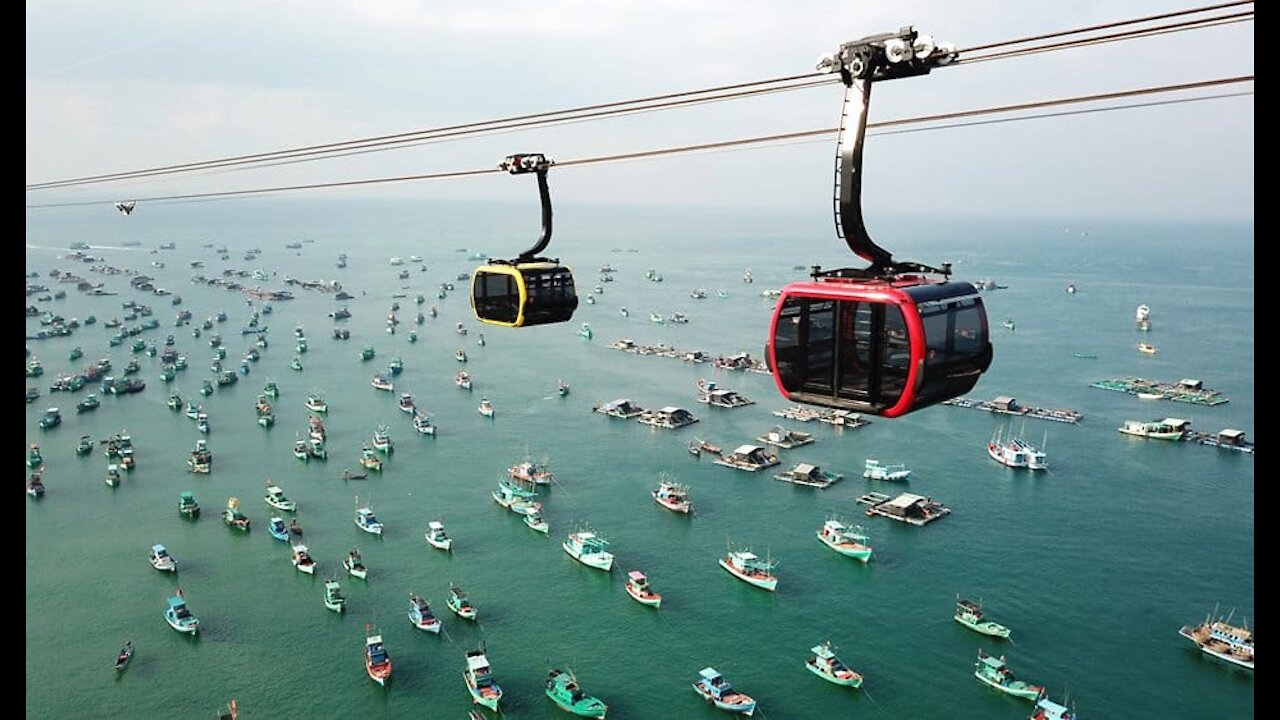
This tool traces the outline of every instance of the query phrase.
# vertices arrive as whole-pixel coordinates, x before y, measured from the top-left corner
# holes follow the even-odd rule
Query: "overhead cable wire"
[[[268,161],[297,157],[320,159],[358,154],[354,150],[420,143],[427,140],[495,132],[515,128],[559,123],[568,119],[560,116],[580,114],[581,119],[627,114],[634,111],[626,106],[677,101],[644,110],[684,106],[700,102],[713,102],[739,96],[731,94],[699,100],[697,96],[741,90],[743,97],[763,92],[776,92],[815,86],[835,82],[834,76],[815,72],[598,104],[414,131],[180,164],[30,184],[25,190],[41,190],[203,170],[220,167],[264,163]],[[1253,15],[1249,12],[1197,20],[1154,28],[1137,29],[1098,38],[1086,38],[1067,42],[990,54],[961,60],[954,67],[989,60],[1192,29],[1228,22],[1227,18],[1243,22],[1243,15]],[[975,46],[958,51],[963,53],[1094,31],[1249,4],[1252,0],[1238,1],[1114,22]],[[789,86],[773,87],[781,83],[795,83]]]
[[[1161,93],[1178,92],[1253,81],[1253,74],[1217,79],[1031,102],[868,123],[868,129],[886,128],[914,124],[932,123],[989,114],[1014,112],[1065,105],[1096,102]],[[306,184],[138,198],[134,202],[160,202],[216,198],[227,198],[295,191],[384,184],[421,180],[447,179],[491,174],[501,172],[498,168],[491,168]],[[731,140],[559,161],[557,167],[569,167],[664,156],[756,144],[792,141],[836,132],[837,128],[818,129],[736,139]],[[114,199],[26,205],[31,209],[100,205],[114,203]]]

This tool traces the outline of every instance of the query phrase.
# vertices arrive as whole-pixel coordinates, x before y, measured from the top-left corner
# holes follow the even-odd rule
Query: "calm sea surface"
[[[26,409],[26,439],[45,451],[47,496],[26,502],[26,716],[30,718],[208,718],[235,697],[245,718],[464,718],[471,704],[461,676],[464,651],[485,645],[510,718],[567,718],[542,692],[547,667],[573,667],[584,689],[608,702],[610,718],[718,718],[689,687],[699,669],[711,665],[760,702],[757,718],[1026,718],[1032,704],[993,691],[972,677],[977,650],[1005,656],[1016,675],[1074,703],[1082,719],[1254,717],[1254,677],[1204,656],[1176,632],[1219,606],[1254,625],[1254,456],[1196,445],[1138,440],[1115,432],[1124,421],[1188,417],[1199,431],[1239,428],[1255,439],[1253,226],[869,219],[876,238],[903,259],[953,263],[960,279],[992,278],[1008,288],[986,293],[996,360],[970,397],[1014,396],[1024,404],[1081,410],[1079,426],[1031,420],[1011,428],[1047,448],[1051,472],[1034,475],[997,466],[984,450],[1004,416],[943,406],[845,431],[773,417],[786,404],[769,377],[610,350],[618,338],[720,354],[762,351],[772,302],[759,294],[805,276],[792,266],[851,264],[826,218],[734,212],[558,207],[553,253],[573,265],[584,297],[607,262],[617,277],[568,324],[516,330],[482,326],[471,317],[465,287],[471,252],[513,257],[536,237],[536,208],[342,201],[265,200],[140,208],[128,219],[104,210],[28,211],[26,269],[67,299],[27,303],[97,323],[66,338],[27,341],[46,373],[26,381],[43,395]],[[161,381],[159,360],[138,353],[145,393],[103,397],[100,409],[77,415],[78,394],[48,392],[54,378],[110,356],[118,374],[131,355],[129,343],[111,349],[104,325],[128,299],[150,304],[161,326],[140,336],[159,347],[170,332],[191,364],[170,387]],[[268,349],[240,382],[201,400],[196,391],[210,373],[212,331],[222,333],[230,369],[253,343],[239,332],[252,312],[243,295],[190,282],[231,268],[276,273],[264,286],[284,290],[284,278],[340,280],[354,301],[292,287],[297,299],[272,303]],[[695,436],[732,449],[780,423],[816,435],[813,445],[780,452],[784,468],[806,461],[846,476],[823,492],[717,466],[685,451]],[[533,532],[489,497],[507,467],[527,457],[548,461],[558,482],[543,493],[550,537]],[[1217,408],[1147,400],[1088,387],[1093,380],[1129,375],[1165,381],[1196,377],[1231,399]],[[952,515],[923,528],[863,516],[854,499],[868,491],[926,494],[952,507]],[[320,569],[310,578],[290,566],[288,546],[267,534],[266,479],[300,503],[297,516]],[[674,432],[593,414],[592,405],[617,398],[691,409],[701,422]],[[716,565],[729,541],[778,560],[779,590],[773,595],[735,580]],[[105,456],[73,454],[80,435],[101,439],[126,430],[133,437],[138,466],[116,490],[104,485]],[[329,461],[298,462],[291,453],[311,390],[328,396]],[[831,512],[866,526],[876,555],[867,566],[831,552],[814,535]],[[110,264],[144,273],[185,299],[180,307],[63,257],[80,240]],[[191,476],[185,461],[200,432],[164,404],[171,388],[206,406],[213,474]],[[573,562],[559,544],[581,522],[608,538],[617,560],[610,575]],[[827,639],[866,682],[856,691],[821,682],[802,667],[810,647]],[[395,449],[382,474],[349,483],[339,479],[380,424],[391,426]],[[1013,629],[1008,642],[977,635],[951,619],[956,594],[982,599],[991,618]],[[362,669],[366,625],[380,629],[396,670],[387,690],[373,684]],[[691,486],[695,517],[670,514],[648,497],[661,472]],[[161,613],[178,585],[203,625],[196,639],[171,631]],[[754,398],[756,405],[727,411],[694,402],[700,377]],[[642,569],[665,599],[659,612],[633,602],[622,588],[629,570]],[[439,637],[416,630],[406,617],[410,592],[428,598],[445,625]],[[395,401],[403,390],[436,415],[438,436],[418,436]],[[901,487],[862,479],[864,459],[905,463],[915,474]],[[255,424],[253,404],[268,377],[281,385],[273,429]],[[50,269],[71,270],[120,294],[90,298],[47,277]],[[470,592],[481,622],[463,622],[443,605],[451,580]],[[254,526],[247,535],[227,529],[218,516],[229,496],[239,497]],[[362,532],[351,522],[357,495],[386,523],[381,539]],[[336,573],[350,600],[343,616],[324,609],[321,586]],[[405,362],[392,394],[372,389],[369,379],[396,355]],[[165,543],[180,565],[176,577],[152,570],[146,556],[152,543]],[[451,555],[427,546],[422,533],[440,517],[455,541]],[[367,583],[344,575],[338,560],[358,546],[371,570]],[[476,388],[468,393],[453,384],[456,349],[465,346]],[[417,292],[440,310],[409,344]],[[332,340],[330,311],[349,306],[351,340]],[[193,490],[204,510],[197,522],[176,512],[180,491]],[[124,638],[138,648],[130,668],[117,678],[111,664]],[[296,325],[310,341],[302,373],[290,369]],[[62,408],[62,426],[42,431],[36,423],[47,406]],[[1139,334],[1132,321],[1137,304],[1150,305],[1153,330]],[[220,311],[230,318],[196,340],[190,329]],[[400,293],[400,332],[384,332],[389,307]],[[653,325],[649,313],[689,315],[688,325]],[[191,309],[196,325],[173,327],[177,310]],[[497,407],[493,420],[476,412],[482,396]],[[1135,351],[1141,339],[1160,348],[1154,357]],[[444,300],[434,294],[443,281],[457,284]],[[558,378],[573,385],[568,397],[556,396]],[[377,348],[374,361],[359,360],[365,343]],[[203,243],[228,246],[226,263]],[[425,260],[393,268],[390,256]]]

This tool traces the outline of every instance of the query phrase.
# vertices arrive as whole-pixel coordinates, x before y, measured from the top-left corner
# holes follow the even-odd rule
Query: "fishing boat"
[[[1043,692],[1037,699],[1035,707],[1027,720],[1077,720],[1077,714],[1065,706],[1049,699]]]
[[[736,690],[718,671],[711,667],[706,667],[700,671],[698,677],[693,684],[695,691],[708,702],[713,704],[720,709],[748,716],[752,716],[758,705],[753,698]]]
[[[585,530],[580,530],[570,533],[562,545],[564,551],[576,560],[585,565],[608,572],[612,567],[614,556],[605,550],[609,543],[603,538],[598,536],[593,532]]]
[[[1011,438],[1004,438],[1004,428],[998,428],[988,443],[987,449],[990,457],[997,462],[1010,468],[1029,468],[1030,459],[1029,454]]]
[[[1149,305],[1141,304],[1136,308],[1135,317],[1135,322],[1136,326],[1139,330],[1146,331],[1150,330],[1151,326],[1149,319],[1150,311]]]
[[[456,361],[464,363],[468,361],[468,357],[466,354],[464,349],[460,348],[455,352],[455,359]]]
[[[390,392],[394,390],[394,385],[391,379],[385,375],[380,373],[375,375],[371,381],[371,384],[374,389],[386,391]]]
[[[902,464],[882,464],[876,459],[866,459],[864,465],[864,477],[869,479],[889,481],[905,481],[911,476],[911,471]]]
[[[200,624],[199,619],[190,612],[186,604],[184,595],[181,589],[178,589],[175,595],[168,598],[167,607],[164,612],[164,616],[169,625],[178,632],[196,635]]]
[[[368,571],[358,550],[353,549],[348,552],[347,557],[343,559],[342,564],[351,576],[361,579],[366,579]]]
[[[651,588],[645,574],[639,571],[629,571],[625,591],[635,600],[644,605],[655,607],[660,607],[662,596]]]
[[[178,508],[181,515],[188,518],[197,518],[200,512],[200,508],[192,492],[188,491],[181,491]]]
[[[1004,656],[997,658],[991,657],[979,648],[975,669],[974,676],[984,683],[996,689],[1019,698],[1035,701],[1045,689],[1041,686],[1031,684],[1017,679],[1007,665]]]
[[[246,531],[250,530],[250,519],[240,511],[240,501],[235,497],[230,497],[223,512],[223,520],[229,526],[239,530]]]
[[[114,670],[118,673],[124,671],[129,664],[134,653],[134,647],[130,641],[126,641],[124,645],[119,652],[114,663]]]
[[[26,459],[26,464],[28,468],[33,469],[39,468],[43,463],[43,459],[39,447],[36,443],[30,443]]]
[[[449,593],[446,603],[449,608],[461,618],[469,620],[476,620],[477,616],[477,612],[463,589],[451,582],[449,589]]]
[[[965,599],[957,595],[954,619],[962,625],[982,634],[995,637],[1008,638],[1010,634],[1009,628],[985,618],[981,603]]]
[[[392,675],[392,662],[383,645],[382,635],[378,634],[367,634],[365,653],[365,665],[368,676],[380,685],[384,687]],[[369,632],[367,624],[365,632]]]
[[[1007,318],[1002,322],[1002,326],[1012,331],[1016,329],[1015,323],[1012,318]]]
[[[69,360],[73,362],[82,358],[83,356],[83,352],[80,346],[76,346],[69,352]]]
[[[211,428],[208,416],[206,413],[200,412],[196,420],[196,426],[198,431],[204,433],[209,433]]]
[[[94,445],[92,438],[88,435],[82,435],[75,448],[75,452],[77,456],[84,456],[89,454],[92,452]]]
[[[425,538],[428,543],[434,547],[446,551],[451,550],[452,539],[447,534],[442,523],[434,520],[429,522],[428,530],[425,534]]]
[[[1137,350],[1141,353],[1149,355],[1154,355],[1158,352],[1158,348],[1148,343],[1142,342],[1137,344]]]
[[[117,488],[121,484],[122,479],[119,465],[113,463],[108,465],[107,472],[105,478],[105,484],[113,488]]]
[[[328,409],[327,403],[321,395],[317,393],[313,393],[308,395],[305,405],[306,409],[318,413],[327,413]]]
[[[149,558],[151,565],[156,569],[163,572],[177,572],[177,565],[176,561],[162,544],[155,544],[150,548]]]
[[[413,417],[413,426],[416,431],[421,434],[434,436],[436,429],[434,422],[434,416],[429,413],[423,414],[416,411]]]
[[[43,497],[45,493],[45,487],[42,481],[42,475],[38,471],[30,475],[26,488],[27,494],[32,497],[37,498]]]
[[[361,466],[368,470],[381,472],[383,464],[382,459],[378,457],[376,453],[373,449],[366,446],[362,448],[362,452],[360,460]]]
[[[873,548],[867,544],[868,537],[861,526],[847,526],[838,519],[832,518],[826,521],[816,534],[818,539],[833,550],[842,555],[852,557],[865,563],[872,558]]]
[[[588,322],[583,322],[580,328],[579,333],[582,338],[590,340],[593,336],[593,332],[591,327]]]
[[[292,544],[291,563],[298,571],[311,575],[314,574],[316,565],[315,560],[311,557],[308,547],[303,544]]]
[[[487,398],[483,398],[478,408],[478,412],[483,415],[490,418],[494,417],[495,410],[491,402]]]
[[[554,477],[545,463],[538,463],[527,459],[508,468],[509,476],[515,480],[533,485],[549,485],[554,481]]]
[[[1204,653],[1211,656],[1250,670],[1254,670],[1254,638],[1246,623],[1236,626],[1230,624],[1232,613],[1225,618],[1215,617],[1216,609],[1214,614],[1207,615],[1204,621],[1196,626],[1184,626],[1179,630],[1179,634],[1195,643]]]
[[[660,313],[654,312],[650,312],[649,317],[650,321],[655,324],[663,324],[666,322]]]
[[[524,513],[524,523],[532,529],[545,535],[549,533],[549,523],[543,518],[537,510],[532,512]]]
[[[362,349],[360,357],[362,361],[367,361],[373,359],[375,356],[375,348],[371,345],[365,345]]]
[[[570,392],[571,388],[570,385],[562,380],[558,380],[557,394],[562,397],[566,396]]]
[[[1190,421],[1174,418],[1166,418],[1161,421],[1147,422],[1128,420],[1117,430],[1121,433],[1145,438],[1176,441],[1184,439],[1190,428]]]
[[[687,514],[692,511],[692,504],[688,496],[688,487],[666,479],[660,479],[658,488],[651,490],[650,494],[658,504],[672,511]]]
[[[295,440],[293,452],[296,459],[306,462],[310,457],[306,440],[299,438]]]
[[[283,542],[288,542],[290,539],[290,532],[282,517],[272,516],[268,522],[267,529],[269,534],[274,538]]]
[[[418,338],[416,330],[411,330],[408,335],[408,339],[410,343],[416,343]]]
[[[279,390],[278,383],[273,379],[268,379],[264,386],[263,393],[272,398],[278,398],[279,394]]]
[[[419,629],[424,631],[438,634],[441,629],[441,623],[431,610],[428,601],[415,594],[410,594],[410,605],[408,616],[412,624]]]
[[[859,688],[863,681],[863,676],[845,665],[835,654],[830,640],[811,648],[812,656],[805,661],[806,668],[816,675],[837,685]]]
[[[281,511],[292,512],[296,511],[297,507],[296,502],[286,497],[283,490],[269,481],[267,481],[266,486],[264,500],[268,505]]]
[[[406,392],[401,394],[399,400],[399,407],[401,411],[413,415],[416,409],[413,395]]]
[[[326,608],[339,613],[344,611],[346,602],[346,598],[342,591],[339,583],[336,579],[331,577],[324,584],[324,590],[323,601]]]
[[[95,393],[89,393],[75,405],[78,413],[96,409],[101,405]]]
[[[608,706],[598,698],[586,694],[580,687],[574,674],[571,670],[550,669],[546,682],[546,694],[558,707],[576,716],[594,718],[605,718]]]
[[[363,507],[357,507],[354,517],[354,522],[357,527],[366,532],[380,536],[383,531],[383,524],[376,517],[373,512],[368,506]]]
[[[465,371],[459,371],[455,376],[455,384],[460,387],[466,390],[472,390],[472,382],[469,374]]]
[[[1044,450],[1047,435],[1039,448],[1035,447],[1022,437],[1016,437],[1011,439],[1012,443],[1018,447],[1021,451],[1026,453],[1027,461],[1027,468],[1034,471],[1048,470],[1047,456]]]
[[[38,422],[39,427],[43,429],[51,429],[60,425],[62,420],[59,408],[53,407],[49,407]]]
[[[465,682],[474,703],[488,708],[496,712],[503,693],[501,687],[494,681],[489,663],[483,649],[467,651],[465,656],[466,660],[466,668],[463,673]]]
[[[772,572],[778,564],[770,559],[761,559],[752,552],[744,550],[737,551],[729,549],[726,555],[719,559],[720,566],[739,579],[750,584],[772,592],[776,590],[778,579]]]
[[[388,368],[389,373],[394,376],[400,374],[403,370],[403,362],[401,358],[397,357],[394,357],[389,361]]]
[[[385,454],[393,453],[394,447],[389,433],[389,429],[385,426],[380,426],[374,433],[372,439],[372,444],[374,449]]]

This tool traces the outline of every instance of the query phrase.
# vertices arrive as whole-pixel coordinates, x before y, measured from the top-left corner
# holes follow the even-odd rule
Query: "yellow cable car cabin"
[[[564,322],[570,320],[579,303],[571,269],[556,262],[543,260],[509,262],[493,261],[476,269],[472,276],[471,305],[476,318],[484,323],[508,327],[517,327]]]
[[[536,244],[513,260],[491,260],[471,273],[471,304],[475,318],[484,323],[508,327],[520,327],[569,321],[578,305],[572,270],[558,261],[536,256],[549,245],[552,232],[552,209],[546,175],[551,163],[543,154],[528,153],[508,156],[499,167],[513,174],[536,172],[541,202],[542,232]]]

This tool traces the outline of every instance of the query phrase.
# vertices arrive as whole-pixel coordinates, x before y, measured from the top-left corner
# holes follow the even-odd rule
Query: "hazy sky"
[[[280,149],[810,72],[818,56],[844,41],[908,25],[963,47],[1194,7],[1178,0],[1122,0],[1068,3],[920,0],[850,2],[649,0],[632,1],[221,0],[217,2],[40,0],[26,3],[27,183]],[[871,138],[867,145],[865,203],[876,211],[1253,220],[1253,96],[1170,106]],[[776,95],[249,172],[229,172],[60,192],[27,192],[27,203],[69,199],[122,198],[490,167],[510,152],[539,152],[566,159],[835,126],[843,95],[840,85]],[[1246,23],[939,70],[925,77],[876,84],[871,110],[873,121],[1253,73],[1253,22]],[[833,136],[822,141],[552,171],[559,202],[830,208]],[[504,175],[325,192],[332,195],[524,200],[528,190]],[[1206,92],[1252,90],[1250,83]]]

